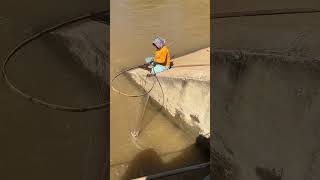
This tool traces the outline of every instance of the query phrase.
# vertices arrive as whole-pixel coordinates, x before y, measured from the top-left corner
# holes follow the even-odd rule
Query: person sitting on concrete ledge
[[[145,58],[146,65],[145,63],[144,68],[148,70],[149,70],[151,74],[148,74],[148,76],[156,75],[156,74],[164,71],[169,69],[170,67],[171,61],[168,47],[165,44],[165,40],[159,37],[158,37],[153,41],[153,45],[156,49],[154,57],[149,57]],[[151,68],[149,68],[150,66],[151,64]]]

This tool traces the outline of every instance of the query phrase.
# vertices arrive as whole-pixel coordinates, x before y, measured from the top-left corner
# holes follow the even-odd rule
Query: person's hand
[[[170,68],[172,68],[174,65],[173,61],[171,61],[169,67]]]

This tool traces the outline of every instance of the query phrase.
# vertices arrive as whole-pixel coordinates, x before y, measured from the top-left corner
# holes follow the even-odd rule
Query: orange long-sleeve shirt
[[[171,62],[169,51],[167,47],[165,46],[164,46],[160,49],[155,51],[154,62],[155,62],[161,65],[166,66],[168,67],[170,64],[170,60]]]

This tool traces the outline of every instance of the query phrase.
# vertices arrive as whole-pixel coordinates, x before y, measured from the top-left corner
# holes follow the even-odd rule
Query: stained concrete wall
[[[318,143],[320,134],[320,61],[309,58],[299,58],[260,53],[218,50],[213,53],[213,75],[212,92],[214,92],[212,103],[213,112],[211,126],[211,179],[260,180],[273,180],[278,179],[285,180],[320,179],[320,144]]]
[[[93,73],[105,79],[105,83],[109,83],[109,47],[109,25],[96,21],[88,21],[66,27],[58,31],[52,33],[54,36],[59,38],[70,52],[75,58],[84,68]]]
[[[202,135],[209,136],[210,132],[210,57],[210,48],[206,48],[175,59],[174,60],[176,68],[160,73],[157,76],[164,92],[164,104],[163,101],[163,95],[160,87],[157,83],[150,93],[150,97],[160,105],[162,105],[167,113],[171,116],[171,120],[192,136],[195,137],[200,134]],[[141,69],[138,69],[128,72],[129,76],[139,85],[143,87],[146,79],[146,83],[145,90],[149,89],[154,80],[153,78],[146,78],[146,76],[149,72]],[[202,66],[180,67],[178,66],[193,65],[207,64],[207,66]]]

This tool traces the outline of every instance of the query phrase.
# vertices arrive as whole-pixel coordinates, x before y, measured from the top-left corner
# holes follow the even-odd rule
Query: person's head
[[[153,43],[152,43],[155,48],[157,49],[161,49],[165,44],[165,40],[159,37],[155,38],[157,39],[154,39]]]

